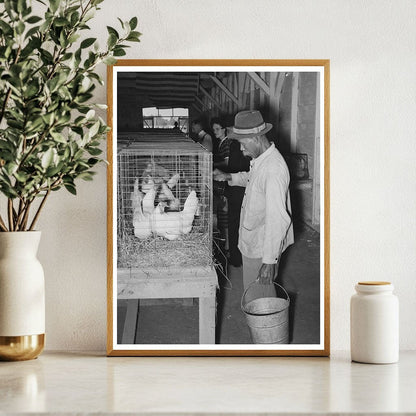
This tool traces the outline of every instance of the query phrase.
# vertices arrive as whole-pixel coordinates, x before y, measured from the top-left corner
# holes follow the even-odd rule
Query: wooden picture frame
[[[108,135],[107,159],[109,163],[107,178],[108,245],[107,312],[107,356],[329,356],[330,349],[329,232],[330,222],[329,197],[329,84],[330,60],[121,60],[107,69],[107,122],[111,129]],[[285,267],[291,264],[310,273],[312,278],[300,286],[294,278],[287,279],[291,302],[289,309],[290,341],[286,344],[262,344],[250,342],[212,343],[215,326],[216,296],[221,293],[214,281],[219,272],[214,265],[201,267],[154,266],[155,273],[149,273],[148,267],[135,264],[144,256],[133,256],[121,267],[117,267],[124,252],[131,253],[133,249],[125,249],[125,237],[137,247],[136,229],[131,229],[134,216],[131,199],[141,183],[139,193],[143,195],[143,184],[132,170],[139,163],[143,148],[152,147],[154,138],[142,139],[141,130],[148,135],[150,131],[158,135],[166,134],[162,130],[145,130],[145,123],[153,126],[178,120],[184,136],[190,136],[190,120],[202,115],[211,118],[219,114],[231,116],[244,109],[260,110],[265,121],[275,125],[271,138],[284,156],[291,172],[291,191],[294,222],[298,220],[303,234],[300,250],[314,253],[314,265],[305,265],[302,255],[288,259]],[[150,333],[147,339],[141,339],[142,333],[138,324],[138,299],[153,298],[159,296],[163,304],[145,306],[150,311],[154,308],[165,308],[165,312],[159,312],[159,322],[171,320],[171,311],[188,307],[192,313],[199,313],[199,337],[197,342],[182,342],[178,334],[182,329],[180,321],[176,322],[174,342],[166,342]],[[198,151],[196,156],[188,159],[198,164],[198,172],[210,167],[211,156]],[[212,247],[212,221],[208,221],[206,227],[210,250]],[[188,108],[188,119],[183,115],[182,126],[178,108]],[[212,187],[204,205],[212,208]],[[157,115],[146,116],[142,108],[157,111]],[[239,326],[244,312],[233,309],[231,318],[241,313]],[[212,186],[212,178],[207,176],[204,189]],[[188,303],[176,303],[180,297],[189,298]],[[163,302],[164,295],[175,300]],[[187,85],[180,74],[187,74]],[[171,155],[162,149],[165,159]],[[215,332],[215,342],[222,338]],[[149,311],[152,323],[155,315]],[[198,190],[197,194],[201,201],[202,193]],[[161,324],[155,324],[152,328],[156,330]],[[162,116],[171,109],[170,116]],[[166,176],[173,178],[173,170]],[[154,258],[165,258],[159,253]],[[295,216],[295,206],[300,207]],[[196,77],[197,85],[191,86]]]

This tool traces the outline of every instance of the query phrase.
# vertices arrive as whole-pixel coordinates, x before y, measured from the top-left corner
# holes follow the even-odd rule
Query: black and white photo
[[[329,61],[258,61],[120,61],[108,70],[108,119],[112,121],[108,144],[109,165],[108,234],[109,275],[108,280],[108,355],[329,355]]]

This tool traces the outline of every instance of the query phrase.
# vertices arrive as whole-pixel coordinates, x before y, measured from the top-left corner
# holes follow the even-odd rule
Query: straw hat
[[[245,111],[242,111],[236,114],[235,118],[234,125],[230,130],[228,134],[229,138],[237,139],[250,138],[256,136],[265,134],[273,128],[272,124],[264,122],[263,118],[260,112],[256,110],[249,110]]]

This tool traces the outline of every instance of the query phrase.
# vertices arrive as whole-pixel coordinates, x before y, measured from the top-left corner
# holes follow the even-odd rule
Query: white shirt
[[[231,174],[232,180],[227,183],[232,186],[246,186],[246,192],[242,204],[240,222],[238,247],[243,255],[250,258],[262,258],[262,263],[273,264],[278,261],[282,252],[294,242],[289,189],[290,178],[287,166],[282,156],[273,143],[266,151],[250,162],[251,166],[250,172],[242,172]]]

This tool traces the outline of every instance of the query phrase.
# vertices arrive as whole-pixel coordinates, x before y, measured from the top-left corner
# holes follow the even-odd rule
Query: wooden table
[[[137,324],[139,303],[139,299],[195,298],[199,298],[199,344],[215,344],[216,291],[218,284],[218,280],[215,270],[210,267],[187,267],[183,268],[174,267],[170,268],[148,269],[118,269],[117,299],[128,299],[127,312],[122,339],[122,344],[133,344]]]

